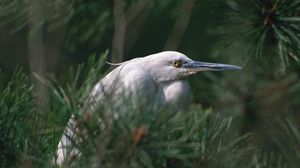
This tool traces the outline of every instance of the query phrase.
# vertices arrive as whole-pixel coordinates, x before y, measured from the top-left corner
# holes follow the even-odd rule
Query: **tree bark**
[[[124,53],[126,53],[132,49],[136,43],[142,29],[154,5],[153,6],[154,2],[151,0],[141,0],[137,1],[133,4],[130,7],[126,12],[126,39],[125,37],[126,43],[124,44],[125,50],[124,48]]]
[[[123,61],[124,45],[125,40],[126,24],[124,8],[124,1],[122,0],[114,0],[113,10],[114,20],[114,34],[112,48],[112,53],[111,62],[116,63],[121,62]]]
[[[49,20],[49,25],[47,29],[47,38],[46,36],[47,41],[45,43],[47,44],[45,49],[45,53],[47,65],[47,70],[50,72],[58,73],[58,71],[62,69],[58,68],[61,54],[64,45],[64,41],[67,29],[68,20],[70,13],[67,6],[67,1],[61,0],[59,0],[55,2],[55,6],[53,10],[54,13],[55,11],[55,17],[51,18],[51,20]]]
[[[197,1],[198,0],[188,0],[184,1],[181,7],[181,11],[180,14],[181,14],[176,21],[174,26],[171,32],[164,48],[164,50],[177,50],[181,41],[182,38],[186,30],[189,23],[190,18],[194,7]]]
[[[30,69],[33,75],[33,73],[37,73],[40,77],[44,78],[46,73],[45,55],[44,50],[45,52],[45,48],[43,38],[43,23],[42,19],[43,15],[43,1],[37,0],[29,0],[28,3],[29,12],[28,13],[28,27],[29,27],[27,40],[28,44],[28,50]],[[40,82],[32,75],[31,78],[34,84],[35,88],[34,93],[37,98],[38,102],[39,108],[41,108],[46,104],[48,97],[47,95],[45,86]]]

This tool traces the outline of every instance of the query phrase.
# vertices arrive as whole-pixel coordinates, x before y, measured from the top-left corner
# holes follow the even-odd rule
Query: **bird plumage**
[[[105,94],[109,95],[113,97],[113,99],[117,99],[120,97],[119,94],[126,95],[130,95],[132,99],[140,99],[141,95],[145,101],[148,102],[154,97],[158,97],[162,103],[162,105],[167,104],[173,102],[177,102],[180,100],[174,100],[172,99],[178,99],[183,95],[182,99],[187,100],[190,95],[190,87],[188,82],[183,79],[186,75],[190,74],[185,69],[177,68],[172,65],[172,62],[176,60],[188,61],[192,60],[182,54],[177,52],[173,52],[169,51],[151,55],[141,58],[136,58],[122,63],[115,69],[105,76],[94,88],[91,93],[91,98],[96,102],[101,102],[106,97]],[[184,101],[184,105],[189,103]],[[165,91],[168,93],[166,97]],[[173,88],[173,93],[170,88]],[[177,92],[178,96],[174,94]],[[173,94],[174,98],[170,96]],[[182,92],[188,92],[186,93],[180,93]]]
[[[150,55],[145,57],[137,58],[118,64],[118,67],[113,70],[97,83],[90,94],[90,101],[93,109],[102,104],[106,104],[109,101],[113,102],[115,110],[124,105],[120,97],[125,97],[130,104],[126,104],[129,106],[142,105],[143,108],[155,104],[163,108],[173,108],[177,110],[186,110],[190,104],[191,96],[191,91],[189,83],[185,78],[186,77],[197,72],[207,70],[227,70],[240,69],[239,67],[230,65],[209,63],[193,61],[182,53],[171,51],[167,51]],[[63,163],[66,157],[67,151],[71,144],[71,142],[68,138],[75,136],[76,124],[74,118],[71,118],[64,134],[58,146],[56,163],[60,165]],[[74,155],[80,152],[75,150],[73,153]]]

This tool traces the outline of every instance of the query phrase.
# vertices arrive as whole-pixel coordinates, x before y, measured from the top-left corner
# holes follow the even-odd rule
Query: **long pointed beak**
[[[219,71],[234,70],[238,70],[242,69],[241,67],[233,65],[225,64],[213,63],[203,62],[195,61],[191,61],[183,64],[182,68],[186,69],[193,72],[208,71]]]

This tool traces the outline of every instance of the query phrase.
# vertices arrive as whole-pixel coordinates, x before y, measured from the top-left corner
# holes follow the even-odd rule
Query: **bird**
[[[126,97],[126,101],[130,100],[131,105],[142,105],[143,109],[155,104],[162,108],[170,108],[182,111],[188,109],[191,101],[191,88],[189,83],[186,78],[199,72],[206,71],[215,71],[240,70],[241,67],[233,65],[227,64],[203,62],[193,60],[181,53],[176,51],[165,51],[142,57],[136,58],[123,62],[115,64],[110,63],[111,65],[118,66],[110,72],[99,81],[93,88],[89,97],[89,101],[91,104],[91,108],[94,109],[101,104],[112,103],[115,108],[119,106],[124,106],[124,102],[121,101],[121,96]],[[69,139],[75,136],[76,124],[77,124],[73,115],[68,123],[64,133],[57,147],[57,154],[56,165],[62,165],[68,155],[72,141]],[[73,155],[76,155],[80,153],[77,149],[73,150]]]

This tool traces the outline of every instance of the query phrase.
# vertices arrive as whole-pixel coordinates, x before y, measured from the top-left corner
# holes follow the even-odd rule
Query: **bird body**
[[[176,52],[164,52],[164,54],[154,54],[146,57],[133,59],[119,64],[119,66],[108,74],[98,83],[95,86],[91,93],[91,97],[94,102],[100,103],[104,101],[108,95],[116,99],[120,98],[120,94],[130,96],[133,102],[137,101],[141,103],[141,97],[143,98],[145,103],[149,104],[154,98],[159,100],[159,106],[175,106],[182,105],[181,110],[187,107],[191,98],[189,83],[185,79],[186,76],[193,72],[187,72],[183,69],[180,70],[172,65],[174,60],[190,60],[189,58],[182,54]],[[173,53],[172,58],[168,57]],[[157,67],[159,68],[152,68]]]
[[[124,108],[124,103],[120,97],[126,97],[126,101],[131,103],[126,106],[134,106],[141,105],[145,108],[154,104],[155,104],[162,108],[172,108],[183,111],[187,109],[190,103],[191,97],[191,89],[189,83],[185,78],[190,75],[202,71],[210,71],[233,70],[240,69],[240,67],[231,65],[223,64],[210,63],[194,61],[181,53],[172,51],[167,51],[150,55],[145,57],[137,58],[117,64],[119,66],[109,73],[96,84],[92,90],[89,100],[94,108],[101,105],[112,103],[115,109]],[[71,144],[70,137],[74,137],[75,133],[74,132],[76,125],[74,118],[71,118],[58,146],[56,163],[61,166],[66,157],[67,151]],[[73,153],[79,153],[79,150]]]

